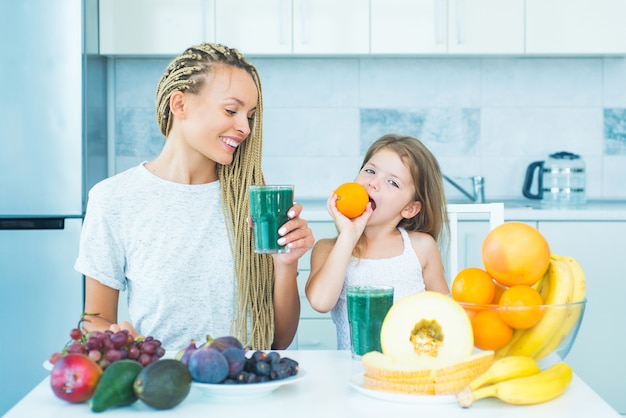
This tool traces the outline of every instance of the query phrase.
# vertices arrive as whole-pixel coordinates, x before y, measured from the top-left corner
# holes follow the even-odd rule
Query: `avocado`
[[[124,359],[112,363],[105,369],[93,395],[89,402],[89,406],[93,412],[101,412],[107,409],[129,405],[135,402],[138,398],[134,391],[133,385],[136,377],[142,369],[141,364],[134,360]]]
[[[180,361],[173,359],[162,359],[149,364],[141,370],[135,379],[133,387],[136,395],[146,404],[156,409],[170,409],[181,403],[186,397],[190,391],[191,387],[192,378],[187,366]]]

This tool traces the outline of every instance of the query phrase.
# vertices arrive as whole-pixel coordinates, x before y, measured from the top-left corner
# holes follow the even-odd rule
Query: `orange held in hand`
[[[355,218],[363,214],[369,201],[369,197],[366,188],[357,182],[348,182],[339,186],[334,192],[338,197],[336,204],[337,209],[344,215],[349,218]]]
[[[496,227],[487,234],[482,247],[482,257],[485,270],[499,283],[505,286],[526,285],[530,286],[536,283],[545,273],[550,262],[550,249],[547,241],[537,229],[527,224],[520,222],[507,222]]]

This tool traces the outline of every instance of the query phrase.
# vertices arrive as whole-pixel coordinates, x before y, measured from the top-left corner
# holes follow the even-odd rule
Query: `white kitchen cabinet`
[[[215,0],[215,38],[217,42],[238,49],[244,54],[290,54],[292,50],[292,0],[265,0],[261,2],[254,0]]]
[[[586,383],[596,391],[621,414],[626,414],[626,400],[623,395],[626,391],[626,362],[623,358],[623,352],[626,345],[626,328],[623,324],[626,314],[626,262],[626,222],[604,222],[598,221],[576,222],[539,221],[539,230],[546,237],[553,253],[573,256],[578,260],[584,270],[587,281],[587,304],[582,324],[570,354],[565,360]]]
[[[174,56],[183,52],[185,48],[214,38],[213,29],[213,0],[100,0],[99,5],[99,38],[100,55],[155,55]]]
[[[626,2],[622,0],[526,0],[526,53],[533,54],[621,54],[626,53],[626,26],[624,22],[626,14]]]
[[[293,53],[298,54],[369,54],[369,0],[343,0],[339,2],[335,0],[293,0]]]
[[[524,0],[449,0],[448,27],[448,53],[457,54],[522,54],[524,50],[524,35],[525,31],[524,22]]]
[[[286,54],[369,54],[369,0],[345,0],[338,2],[331,0],[270,0],[262,2],[255,0],[216,0],[216,41],[238,48],[245,54],[277,55]]]
[[[447,53],[458,54],[520,54],[524,52],[524,0],[371,0],[371,53],[376,54],[443,54]]]
[[[403,54],[408,53],[443,54],[447,52],[447,0],[371,0],[371,54]]]

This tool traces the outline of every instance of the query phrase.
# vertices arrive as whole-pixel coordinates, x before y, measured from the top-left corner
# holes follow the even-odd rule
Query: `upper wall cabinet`
[[[99,37],[100,55],[177,55],[190,46],[213,38],[213,15],[207,11],[212,9],[212,0],[100,0],[99,5]]]
[[[292,52],[292,0],[266,0],[262,1],[240,0],[216,0],[215,9],[215,40],[219,43],[236,48],[245,54],[288,54]]]
[[[297,54],[366,54],[370,52],[369,29],[369,0],[293,0],[293,52]]]
[[[363,55],[367,54],[460,55],[523,55],[578,55],[626,54],[626,0],[335,0],[99,0],[99,46],[101,55],[133,55],[174,56],[193,44],[205,41],[216,41],[253,55]]]
[[[371,53],[376,54],[433,53],[447,53],[447,0],[371,0]]]
[[[524,52],[524,0],[449,0],[448,27],[448,52],[464,54],[520,54]]]
[[[626,0],[526,0],[526,52],[530,54],[622,54],[626,53]]]
[[[426,54],[452,53],[457,54],[520,54],[524,52],[524,0],[371,0],[371,52],[375,54],[399,54],[403,53]]]
[[[246,54],[369,54],[369,0],[343,0],[339,2],[332,0],[266,0],[262,2],[255,0],[216,0],[215,11],[216,41],[237,48]]]

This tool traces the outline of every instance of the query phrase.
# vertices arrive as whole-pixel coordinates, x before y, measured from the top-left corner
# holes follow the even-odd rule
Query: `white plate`
[[[367,388],[364,385],[363,373],[357,373],[352,376],[350,380],[351,386],[358,391],[370,397],[388,401],[414,403],[421,404],[431,404],[458,403],[455,395],[417,395],[397,393],[375,390]]]
[[[282,379],[259,383],[241,384],[209,384],[196,382],[192,382],[192,386],[201,391],[208,396],[239,399],[263,396],[268,394],[282,386],[292,384],[298,382],[303,379],[306,375],[305,371],[300,368],[297,375]]]

